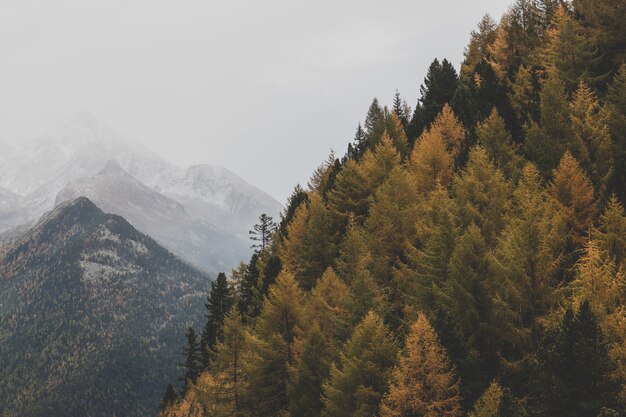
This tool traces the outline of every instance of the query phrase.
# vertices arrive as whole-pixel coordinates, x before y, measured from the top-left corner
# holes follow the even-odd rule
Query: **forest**
[[[522,416],[615,417],[626,414],[626,122],[626,3],[622,0],[517,0],[498,21],[486,15],[470,36],[459,71],[447,59],[433,61],[420,88],[420,98],[412,110],[397,91],[388,107],[374,99],[344,156],[332,155],[313,173],[307,187],[296,186],[279,222],[262,215],[251,234],[255,252],[249,262],[215,279],[207,298],[204,329],[188,328],[183,352],[181,381],[168,381],[160,416],[422,417],[489,417]]]

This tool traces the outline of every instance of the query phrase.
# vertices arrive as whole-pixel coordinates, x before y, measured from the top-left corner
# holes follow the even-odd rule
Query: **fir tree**
[[[566,415],[574,417],[590,417],[598,415],[602,407],[612,407],[616,398],[616,386],[607,378],[612,368],[608,355],[606,343],[588,303],[583,301],[578,312],[574,313],[571,309],[567,310],[559,327],[549,330],[544,337],[538,352],[541,380],[539,410],[546,415]]]
[[[172,406],[178,399],[178,395],[171,384],[168,384],[165,392],[163,398],[160,408],[161,411],[165,411],[168,407]]]
[[[441,63],[436,58],[431,64],[423,83],[420,87],[420,98],[413,115],[410,124],[408,136],[412,143],[421,133],[426,128],[433,122],[435,118],[441,111],[445,104],[450,102],[454,94],[458,84],[458,76],[453,66],[445,58]]]
[[[232,294],[232,290],[224,273],[219,273],[215,281],[211,282],[211,288],[205,306],[207,311],[205,315],[207,321],[201,337],[200,343],[202,363],[205,368],[209,367],[212,352],[217,342],[222,340],[223,336],[223,332],[224,318],[233,306],[235,300]]]
[[[184,369],[184,374],[182,378],[183,384],[183,392],[186,392],[190,385],[190,384],[194,383],[201,371],[202,364],[200,352],[200,348],[194,328],[189,326],[186,332],[186,343],[183,349],[184,361],[181,365]]]

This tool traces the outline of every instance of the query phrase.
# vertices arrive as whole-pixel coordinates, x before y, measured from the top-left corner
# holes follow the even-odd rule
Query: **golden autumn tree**
[[[594,234],[597,240],[599,249],[603,252],[603,256],[611,260],[617,268],[625,268],[626,252],[626,216],[623,205],[619,201],[613,193],[610,197],[600,218],[600,224],[598,229]]]
[[[570,118],[574,137],[574,143],[579,144],[582,148],[578,153],[573,152],[575,156],[585,171],[589,173],[592,183],[599,189],[605,189],[610,179],[614,169],[611,138],[608,123],[608,112],[600,104],[595,94],[582,80],[572,97]]]
[[[475,146],[470,152],[468,162],[464,170],[455,178],[453,186],[454,197],[460,222],[465,227],[474,224],[479,227],[488,244],[493,244],[504,226],[504,217],[506,213],[508,203],[509,187],[501,171],[490,161],[486,151],[482,146]]]
[[[312,192],[309,196],[309,206],[302,205],[297,209],[293,220],[287,228],[287,237],[282,244],[280,252],[281,261],[285,268],[294,274],[296,279],[304,289],[309,290],[314,286],[316,281],[332,262],[336,254],[336,246],[335,241],[337,234],[334,229],[333,217],[318,193]]]
[[[409,169],[414,173],[418,187],[422,193],[426,193],[435,189],[438,183],[446,187],[452,179],[454,161],[447,149],[443,136],[431,133],[431,131],[425,131],[414,146],[409,163]]]
[[[338,362],[331,367],[330,377],[323,387],[323,407],[321,417],[368,417],[377,415],[380,403],[388,388],[388,378],[396,358],[396,346],[387,328],[381,319],[371,311],[355,329],[349,341],[345,344]]]
[[[446,149],[454,160],[459,155],[463,141],[465,137],[465,130],[461,123],[455,115],[450,106],[446,103],[441,111],[425,133],[426,134],[439,136],[445,144]]]
[[[424,314],[419,314],[417,320],[411,327],[406,340],[405,352],[391,376],[389,391],[381,402],[380,413],[381,417],[410,417],[418,415],[425,417],[454,417],[462,415],[459,391],[460,381],[456,376],[444,348],[440,345],[435,331],[430,324]]]
[[[274,415],[285,410],[288,406],[287,389],[289,378],[289,368],[293,365],[294,357],[294,342],[301,331],[304,297],[293,275],[287,272],[282,272],[278,277],[275,284],[270,288],[269,293],[263,304],[262,311],[256,322],[255,334],[249,336],[246,342],[250,347],[252,353],[247,359],[246,366],[246,372],[249,382],[248,399],[256,411],[262,415]]]
[[[510,179],[518,179],[520,175],[523,164],[523,159],[517,153],[516,147],[512,140],[511,134],[507,130],[504,121],[495,108],[494,108],[487,119],[483,123],[479,123],[476,130],[478,141],[485,149],[488,155],[498,168]]]
[[[597,211],[594,195],[593,185],[577,161],[570,152],[566,152],[562,158],[557,169],[554,171],[552,183],[550,185],[548,191],[550,195],[559,206],[558,206],[566,220],[566,225],[569,237],[575,245],[581,245],[586,242],[588,234],[593,224],[593,218]]]

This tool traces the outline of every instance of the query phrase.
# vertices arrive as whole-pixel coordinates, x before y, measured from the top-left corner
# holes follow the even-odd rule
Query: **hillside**
[[[433,60],[412,110],[397,92],[388,107],[375,97],[344,156],[331,155],[312,175],[307,188],[295,187],[277,233],[268,232],[269,244],[238,269],[212,286],[208,309],[195,313],[208,315],[201,343],[187,337],[186,385],[181,396],[166,391],[161,417],[205,416],[392,417],[499,417],[618,417],[626,414],[626,62],[625,1],[574,0],[570,1],[516,0],[500,20],[485,16],[471,35],[459,70],[447,60]],[[195,360],[210,349],[209,361]]]
[[[44,217],[18,240],[1,248],[0,265],[0,416],[144,416],[153,413],[161,395],[163,379],[176,378],[179,353],[177,344],[185,324],[195,321],[193,313],[201,307],[209,282],[208,277],[177,258],[150,238],[140,233],[121,217],[104,213],[86,198],[79,198],[60,205]]]

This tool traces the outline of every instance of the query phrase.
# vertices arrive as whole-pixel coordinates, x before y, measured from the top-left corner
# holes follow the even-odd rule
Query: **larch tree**
[[[455,115],[448,103],[444,104],[440,113],[439,112],[433,122],[428,129],[428,134],[438,136],[442,139],[446,146],[446,149],[453,159],[456,159],[460,152],[465,135],[465,130],[460,122]]]
[[[609,116],[608,122],[613,145],[611,151],[613,156],[615,168],[611,184],[612,189],[622,201],[626,201],[626,64],[623,64],[609,86],[606,99]]]
[[[275,283],[270,289],[269,295],[265,300],[262,311],[257,320],[255,334],[250,336],[247,341],[253,354],[248,358],[245,367],[247,376],[250,382],[248,391],[249,399],[253,405],[255,410],[262,415],[274,415],[287,409],[288,404],[287,389],[289,378],[289,370],[294,361],[294,342],[301,331],[304,297],[292,273],[282,272]]]
[[[355,329],[350,339],[343,348],[338,363],[332,365],[329,379],[323,384],[323,407],[321,417],[369,417],[377,415],[381,400],[388,390],[388,379],[396,359],[396,346],[387,328],[381,319],[371,311]]]
[[[582,80],[573,95],[571,105],[571,124],[575,143],[581,144],[583,148],[579,153],[573,152],[575,156],[585,171],[589,173],[590,178],[597,189],[605,190],[613,173],[613,161],[611,137],[608,125],[608,111],[602,107],[594,93]]]
[[[517,153],[516,147],[512,140],[511,134],[507,131],[505,123],[498,113],[495,107],[488,118],[482,123],[478,125],[476,130],[478,141],[485,149],[489,157],[502,172],[504,172],[507,178],[515,180],[519,178],[523,164],[523,160]]]
[[[317,322],[324,337],[327,341],[328,350],[327,355],[331,358],[336,357],[340,347],[350,335],[352,321],[352,313],[350,310],[353,305],[353,297],[350,289],[339,277],[331,267],[329,267],[318,282],[311,292],[309,301],[304,313],[304,321],[307,323]]]
[[[435,189],[439,183],[444,186],[448,186],[452,178],[454,164],[454,160],[452,156],[448,151],[446,144],[442,135],[434,134],[429,131],[425,131],[421,136],[415,145],[411,155],[409,166],[410,170],[415,174],[417,185],[420,190],[424,194]]]
[[[548,76],[543,82],[540,95],[539,122],[532,120],[526,125],[526,140],[524,146],[525,155],[536,164],[544,176],[549,176],[550,171],[558,165],[559,160],[567,149],[571,149],[572,145],[576,148],[580,148],[582,144],[570,143],[572,136],[570,114],[570,108],[565,87],[557,72],[548,70]]]
[[[467,77],[472,75],[477,64],[482,61],[487,59],[489,55],[489,47],[494,41],[496,37],[497,22],[488,14],[485,14],[482,18],[478,25],[477,29],[472,31],[470,35],[470,42],[466,47],[464,53],[464,60],[461,66],[461,76]]]
[[[490,160],[483,146],[475,146],[470,152],[468,162],[464,170],[454,179],[453,191],[459,219],[463,227],[467,227],[471,224],[478,226],[489,245],[493,245],[504,226],[504,217],[508,207],[509,186],[502,173]]]
[[[588,234],[593,224],[593,219],[597,211],[597,208],[594,196],[594,188],[587,176],[571,153],[566,152],[560,162],[558,167],[554,172],[552,181],[548,189],[549,194],[559,205],[567,222],[566,225],[570,238],[575,245],[580,246],[587,240]]]
[[[456,417],[462,414],[460,402],[459,387],[460,383],[451,365],[445,350],[438,341],[437,335],[424,314],[419,314],[417,320],[411,327],[407,337],[404,355],[400,358],[398,366],[391,375],[389,391],[381,402],[380,413],[381,417],[411,417],[416,415],[426,417]]]
[[[568,92],[574,91],[578,84],[579,80],[584,80],[587,84],[591,84],[595,81],[593,75],[593,67],[598,65],[598,51],[593,41],[584,31],[580,23],[571,14],[566,5],[561,4],[554,16],[551,26],[547,32],[547,41],[540,54],[542,66],[546,69],[556,71],[563,82]]]
[[[613,193],[610,197],[600,218],[600,223],[597,230],[594,234],[598,242],[599,249],[602,251],[605,257],[613,262],[617,268],[624,268],[626,257],[626,214],[623,206]]]
[[[288,410],[291,416],[308,417],[318,417],[323,405],[321,397],[323,381],[329,376],[330,360],[328,353],[327,341],[320,329],[317,321],[310,323],[303,340],[299,341],[297,348],[298,354],[290,373],[290,378],[287,389],[289,401]]]

